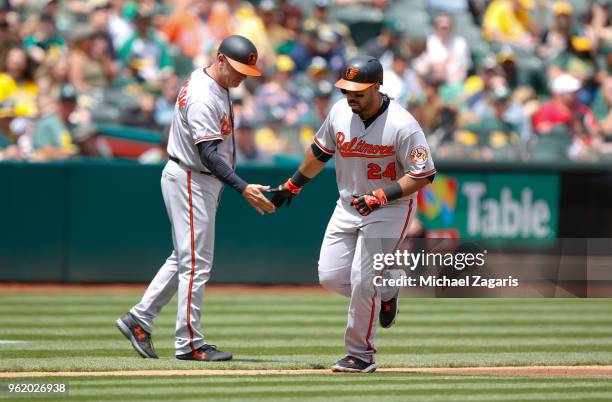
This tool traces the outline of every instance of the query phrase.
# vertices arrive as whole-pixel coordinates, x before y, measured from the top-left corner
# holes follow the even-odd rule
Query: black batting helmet
[[[258,55],[257,50],[253,43],[248,39],[239,35],[231,35],[224,39],[221,43],[218,49],[218,52],[226,57],[229,63],[234,69],[243,74],[249,76],[261,76],[261,72],[256,66]]]
[[[334,85],[338,88],[350,91],[362,91],[377,83],[383,83],[383,68],[379,61],[373,57],[365,55],[359,55],[349,60],[346,64],[341,77]]]

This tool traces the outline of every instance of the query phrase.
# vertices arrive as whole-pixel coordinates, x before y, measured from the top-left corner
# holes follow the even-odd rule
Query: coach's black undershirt
[[[221,158],[217,151],[218,143],[222,140],[211,140],[209,141],[204,141],[197,144],[198,149],[202,163],[216,177],[224,183],[234,188],[237,192],[242,193],[248,184],[236,174],[234,170]]]
[[[386,111],[390,103],[390,99],[387,94],[381,93],[382,99],[383,97],[383,102],[380,109],[374,115],[369,118],[364,120],[362,119],[363,124],[364,122],[365,128],[367,128],[381,115]]]

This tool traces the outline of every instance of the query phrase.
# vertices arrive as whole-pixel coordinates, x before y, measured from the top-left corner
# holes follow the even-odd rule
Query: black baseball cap
[[[337,81],[335,85],[338,88],[349,91],[362,91],[370,87],[376,83],[383,83],[383,68],[379,61],[373,57],[365,55],[361,55],[353,58],[347,62],[342,74],[342,78]]]
[[[230,65],[237,71],[248,76],[261,76],[261,71],[256,66],[258,55],[257,50],[253,43],[248,39],[239,35],[231,35],[224,39],[219,46],[218,52],[226,57]]]

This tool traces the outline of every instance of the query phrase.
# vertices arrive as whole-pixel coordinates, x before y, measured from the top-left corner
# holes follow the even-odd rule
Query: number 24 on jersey
[[[395,181],[397,177],[396,170],[396,166],[395,162],[392,162],[387,165],[383,172],[381,166],[376,163],[370,163],[367,165],[368,169],[367,174],[368,179],[372,179],[376,180],[385,177],[392,181]]]

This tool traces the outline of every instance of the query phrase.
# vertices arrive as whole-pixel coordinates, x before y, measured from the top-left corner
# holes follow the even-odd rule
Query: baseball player
[[[209,278],[213,260],[215,215],[224,183],[240,193],[252,207],[260,213],[273,213],[276,207],[261,193],[270,187],[253,184],[248,184],[235,173],[235,146],[233,132],[233,112],[228,88],[238,87],[247,76],[261,76],[260,72],[255,65],[257,60],[257,50],[249,40],[241,36],[234,35],[222,40],[213,64],[207,68],[195,70],[185,82],[178,97],[170,130],[168,148],[169,160],[162,173],[161,185],[163,197],[171,223],[174,249],[147,289],[141,301],[124,316],[116,321],[118,328],[130,341],[135,350],[144,358],[157,358],[151,340],[154,319],[178,290],[178,306],[175,347],[177,359],[211,361],[231,360],[232,355],[206,343],[201,329],[200,320],[205,285]]]
[[[405,236],[416,210],[417,191],[432,181],[436,172],[423,131],[411,114],[379,90],[383,80],[383,69],[378,60],[369,56],[357,56],[347,62],[342,78],[335,84],[346,95],[346,100],[340,100],[332,108],[316,135],[300,167],[291,178],[274,190],[273,202],[278,208],[298,195],[305,184],[319,173],[329,159],[336,154],[336,178],[340,196],[326,230],[320,253],[318,269],[320,283],[326,288],[350,298],[345,343],[347,355],[332,366],[332,371],[369,373],[376,369],[375,361],[376,315],[382,327],[390,327],[396,319],[399,288],[375,287],[374,278],[373,255],[377,253],[393,253]]]

